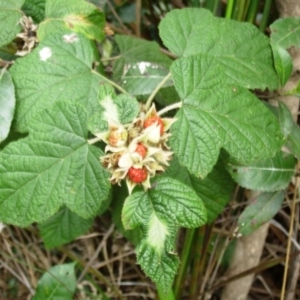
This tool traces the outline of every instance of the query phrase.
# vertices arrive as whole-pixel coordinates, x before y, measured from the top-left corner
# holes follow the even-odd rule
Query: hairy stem
[[[93,73],[100,77],[102,80],[110,84],[116,88],[116,89],[125,94],[128,94],[127,91],[126,91],[120,86],[116,83],[110,80],[104,76],[99,73],[98,73],[94,71],[93,72]]]
[[[155,89],[151,94],[147,100],[145,107],[147,111],[149,109],[154,98],[157,93],[171,77],[172,75],[170,72],[161,82]]]
[[[173,110],[174,109],[181,108],[182,106],[182,102],[178,102],[167,106],[161,110],[157,112],[157,115],[161,116],[162,115],[169,111]]]

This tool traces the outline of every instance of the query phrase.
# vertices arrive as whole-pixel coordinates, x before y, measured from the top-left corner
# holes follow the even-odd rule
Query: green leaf
[[[94,113],[89,119],[88,128],[95,136],[96,134],[108,131],[110,123],[121,124],[126,124],[131,122],[138,114],[140,110],[140,106],[136,99],[132,96],[127,94],[122,94],[116,95],[114,90],[112,86],[107,84],[100,85],[98,98],[100,106],[99,107],[98,112]]]
[[[178,180],[192,188],[203,202],[207,211],[207,215],[208,223],[213,222],[223,210],[226,204],[230,201],[233,191],[235,185],[231,177],[225,168],[221,161],[219,161],[205,179],[200,179],[193,175],[189,174],[186,168],[180,165],[177,157],[173,157],[172,161],[170,165],[165,172],[166,176],[168,176]]]
[[[120,36],[116,35],[116,41],[121,53],[121,58],[117,60],[114,66],[114,75],[117,81],[121,83],[125,90],[132,95],[141,95],[150,94],[164,78],[169,72],[169,67],[173,61],[163,54],[161,52],[158,45],[154,42],[150,42],[125,36]],[[172,80],[168,80],[164,87],[172,85]]]
[[[60,211],[43,223],[39,224],[39,228],[43,241],[47,248],[51,248],[58,247],[72,241],[79,236],[85,233],[91,227],[93,223],[93,219],[85,219],[79,216],[64,206]]]
[[[283,189],[287,187],[291,179],[294,174],[296,161],[292,155],[283,154],[285,153],[279,151],[275,157],[260,161],[258,161],[248,165],[244,165],[232,162],[229,162],[227,168],[234,180],[240,185],[246,188],[254,190],[263,191],[277,191]]]
[[[44,110],[31,125],[31,131],[28,137],[9,144],[0,154],[0,219],[6,223],[25,226],[33,222],[42,222],[58,211],[61,206],[65,205],[76,214],[83,218],[90,218],[96,215],[103,203],[108,197],[110,184],[108,180],[109,174],[104,170],[99,161],[99,157],[104,154],[101,150],[87,143],[88,132],[86,127],[87,117],[86,111],[81,105],[64,102],[58,102],[50,109]]]
[[[278,102],[278,117],[282,132],[284,136],[285,137],[286,137],[291,133],[294,123],[293,118],[289,109],[283,102],[279,101]]]
[[[188,228],[194,228],[205,224],[207,220],[206,210],[201,200],[191,188],[174,179],[166,177],[160,177],[153,184],[153,188],[146,192],[136,192],[129,196],[125,201],[122,214],[123,223],[125,228],[128,229],[147,224],[153,213],[157,214],[160,218],[164,219],[169,223]]]
[[[291,47],[291,46],[300,47],[300,19],[297,17],[290,17],[288,18],[284,18],[276,20],[270,27],[271,31],[271,42],[285,49],[287,49]]]
[[[229,82],[241,85],[247,88],[257,88],[264,89],[267,87],[273,89],[277,88],[277,77],[273,65],[273,60],[268,38],[263,34],[254,26],[248,23],[243,23],[232,20],[214,17],[208,10],[195,8],[189,8],[180,10],[174,10],[167,14],[161,22],[159,26],[160,35],[165,45],[174,53],[179,56],[189,56],[197,54],[213,57],[219,66],[224,78]]]
[[[73,299],[76,288],[75,263],[70,263],[68,264],[64,264],[55,266],[49,269],[41,278],[38,282],[36,293],[32,299],[35,300],[69,300]]]
[[[161,288],[167,293],[171,285],[178,266],[178,258],[174,252],[176,232],[179,226],[190,228],[197,227],[203,225],[207,220],[205,208],[201,200],[192,189],[179,181],[168,177],[158,177],[152,184],[152,188],[147,191],[139,191],[132,194],[126,198],[122,212],[122,219],[125,229],[130,229],[138,227],[142,227],[145,237],[141,242],[137,249],[137,255],[138,261],[145,272]]]
[[[25,0],[25,2],[23,6],[22,5],[22,10],[26,15],[27,16],[31,16],[33,20],[37,23],[39,23],[43,21],[45,17],[45,6],[46,0]]]
[[[69,31],[62,31],[49,36],[31,53],[25,57],[17,61],[10,70],[12,76],[15,84],[18,104],[16,113],[17,127],[19,131],[23,132],[27,130],[33,116],[45,108],[50,107],[58,100],[66,100],[80,103],[86,107],[90,114],[99,108],[97,97],[99,86],[99,78],[96,73],[91,70],[93,63],[96,59],[91,41],[80,34],[73,34]],[[71,36],[76,37],[73,44],[64,39]]]
[[[12,41],[21,30],[21,26],[19,22],[21,20],[23,13],[22,15],[21,6],[24,4],[22,3],[26,0],[0,0],[0,33],[1,31],[0,40],[0,47],[7,44]]]
[[[15,94],[14,87],[11,76],[10,75],[5,68],[1,70],[0,71],[0,109],[1,107],[0,114],[0,144],[7,137],[10,130],[11,123],[14,115],[15,105],[16,100],[15,99]]]
[[[125,94],[120,94],[114,99],[114,103],[116,104],[121,124],[125,124],[131,122],[138,114],[140,110],[140,108],[139,104],[135,98],[129,95]]]
[[[105,35],[104,34],[105,18],[103,12],[101,11],[95,6],[83,0],[52,0],[46,2],[45,12],[46,20],[40,24],[38,31],[38,37],[41,42],[43,40],[54,31],[68,28],[76,32],[84,34],[87,38],[94,39],[98,41],[102,41]]]
[[[292,130],[290,134],[287,139],[287,146],[290,150],[293,155],[299,160],[300,160],[300,129],[298,125],[294,123]]]
[[[290,77],[292,73],[293,66],[292,59],[288,52],[283,48],[275,44],[272,45],[273,56],[274,58],[275,68],[279,79],[280,87],[284,86]]]
[[[238,222],[239,228],[240,228],[239,232],[243,235],[248,235],[253,232],[263,224],[271,220],[276,214],[280,209],[284,199],[285,191],[281,190],[281,191],[270,193],[263,193],[253,200],[251,204],[246,208],[240,216]]]
[[[277,152],[282,144],[282,138],[279,126],[274,115],[252,94],[245,89],[235,86],[222,83],[222,76],[219,71],[218,65],[212,57],[202,55],[182,58],[174,62],[171,69],[176,89],[183,103],[182,107],[176,114],[177,121],[172,125],[170,143],[173,150],[179,159],[181,164],[187,167],[189,171],[197,176],[205,177],[211,171],[217,160],[221,146],[239,162],[244,163],[272,156]]]
[[[128,191],[127,186],[124,184],[120,186],[116,185],[113,190],[114,194],[113,195],[113,201],[112,205],[113,209],[111,212],[112,214],[112,218],[115,225],[119,232],[134,245],[136,246],[140,243],[143,238],[143,233],[141,228],[137,228],[130,230],[125,230],[125,229],[122,222],[121,216],[125,198],[128,196]]]
[[[137,261],[141,266],[143,270],[157,285],[165,294],[171,288],[173,281],[175,275],[179,265],[179,259],[175,253],[170,253],[164,252],[163,254],[159,255],[156,250],[152,247],[144,240],[136,249],[137,255]]]

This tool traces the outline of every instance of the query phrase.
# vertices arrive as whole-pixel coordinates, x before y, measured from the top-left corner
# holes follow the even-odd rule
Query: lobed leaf
[[[20,23],[19,23],[21,19],[23,14],[22,15],[21,7],[23,4],[25,0],[0,0],[0,33],[1,31],[0,40],[0,47],[6,45],[12,41],[21,30],[22,29]]]
[[[70,263],[68,264],[64,264],[55,266],[51,268],[46,272],[43,275],[38,282],[37,289],[35,294],[32,299],[35,300],[56,300],[60,299],[69,300],[73,299],[73,296],[75,292],[76,288],[75,263]]]
[[[99,163],[99,157],[103,155],[101,150],[87,143],[88,132],[86,127],[87,113],[81,105],[64,102],[58,102],[50,109],[44,110],[31,125],[31,132],[28,137],[9,144],[0,154],[0,219],[6,223],[25,226],[33,222],[42,222],[56,213],[61,206],[65,205],[76,214],[83,218],[90,218],[96,215],[103,203],[108,198],[109,190],[108,174]]]
[[[225,80],[234,84],[238,84],[247,88],[257,88],[264,89],[267,87],[274,90],[278,87],[276,74],[273,68],[273,60],[268,38],[263,34],[254,26],[248,23],[243,23],[227,19],[214,17],[207,9],[188,8],[183,10],[174,10],[167,14],[161,22],[159,26],[159,32],[164,44],[174,53],[179,56],[189,56],[199,54],[199,55],[212,56],[218,64]]]
[[[25,1],[22,7],[22,11],[28,16],[32,17],[33,20],[37,23],[39,23],[43,21],[45,17],[45,8],[46,0],[25,0]]]
[[[40,24],[38,31],[38,37],[40,41],[44,40],[48,35],[57,30],[68,28],[75,32],[83,34],[90,39],[95,39],[98,41],[102,41],[105,35],[104,33],[105,19],[103,12],[101,11],[95,6],[83,0],[52,0],[46,2],[45,12],[46,20]]]
[[[277,152],[282,144],[282,138],[279,126],[273,114],[250,92],[240,87],[226,84],[222,80],[218,64],[211,56],[199,55],[179,59],[173,63],[171,70],[174,80],[175,87],[183,103],[181,108],[176,115],[177,121],[172,125],[170,143],[181,164],[187,167],[190,172],[197,176],[205,177],[211,171],[217,160],[221,146],[225,148],[229,154],[241,163],[245,163],[266,157],[271,157]]]
[[[0,105],[1,109],[0,112],[0,143],[8,136],[10,129],[11,123],[13,119],[14,115],[15,105],[16,100],[15,97],[15,92],[14,87],[11,76],[10,75],[5,68],[1,70],[0,71]]]
[[[173,281],[175,275],[179,265],[179,260],[177,256],[173,253],[169,253],[165,252],[162,255],[158,254],[156,250],[148,244],[147,244],[145,240],[136,248],[137,254],[137,260],[140,265],[145,273],[155,282],[158,287],[162,289],[162,291],[166,293],[171,288]]]
[[[122,214],[122,218],[124,226],[127,229],[133,228],[137,226],[141,226],[149,223],[149,219],[154,212],[168,223],[188,228],[193,228],[203,225],[207,221],[206,210],[201,200],[191,188],[174,179],[166,177],[162,177],[153,183],[154,187],[147,192],[136,192],[129,196],[125,201]]]
[[[63,207],[60,211],[39,225],[39,228],[43,241],[47,248],[52,248],[61,246],[72,241],[79,236],[85,233],[91,227],[93,223],[93,219],[85,219],[79,216],[66,207]]]
[[[196,192],[198,196],[203,202],[207,211],[207,222],[210,223],[214,221],[223,210],[226,204],[230,201],[233,191],[235,185],[231,177],[220,160],[214,167],[212,171],[208,174],[206,178],[202,179],[190,174],[187,169],[179,164],[177,157],[173,157],[172,161],[170,165],[167,169],[165,174],[169,177],[176,179],[189,186]]]
[[[284,198],[285,192],[282,190],[270,193],[263,193],[253,200],[253,201],[243,212],[240,216],[238,222],[239,228],[240,228],[239,232],[243,235],[248,235],[253,232],[263,224],[271,220],[281,208]]]
[[[248,165],[244,165],[232,162],[229,162],[227,168],[234,180],[240,185],[246,188],[259,191],[276,191],[281,190],[287,187],[291,179],[294,174],[296,161],[292,155],[287,155],[282,152],[278,152],[275,157],[264,160],[258,161]]]
[[[22,132],[27,131],[32,118],[38,113],[45,108],[50,107],[58,100],[67,100],[80,103],[86,107],[90,114],[99,108],[97,98],[99,77],[91,69],[93,63],[96,59],[92,44],[87,38],[80,34],[75,34],[68,31],[62,31],[51,35],[41,42],[35,50],[24,58],[17,60],[10,70],[12,76],[15,84],[18,106],[17,104],[16,116],[17,126],[18,130]],[[73,42],[69,41],[69,37],[73,37]]]
[[[129,37],[116,35],[116,41],[121,53],[121,58],[117,60],[114,66],[114,75],[117,81],[120,82],[127,92],[133,95],[139,95],[150,94],[165,77],[169,72],[169,68],[172,61],[160,51],[158,44],[152,42],[136,39]],[[164,87],[169,86],[173,84],[172,80],[168,80]]]

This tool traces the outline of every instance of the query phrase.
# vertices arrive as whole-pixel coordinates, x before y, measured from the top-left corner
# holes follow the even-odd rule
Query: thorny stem
[[[172,75],[170,72],[160,83],[151,94],[147,100],[145,107],[147,111],[148,110],[149,110],[151,104],[154,98],[157,93],[170,78]]]
[[[157,115],[160,116],[169,111],[174,109],[181,108],[182,106],[182,102],[178,102],[176,103],[175,103],[171,105],[167,106],[161,110],[157,112]]]
[[[104,76],[99,73],[95,72],[92,72],[95,74],[100,77],[101,77],[101,79],[105,81],[115,87],[116,89],[125,94],[127,94],[129,93],[120,86],[114,82],[110,80]]]

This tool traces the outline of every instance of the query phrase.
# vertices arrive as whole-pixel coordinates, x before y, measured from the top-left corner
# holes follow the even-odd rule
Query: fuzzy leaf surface
[[[263,224],[271,220],[281,208],[284,199],[285,191],[281,190],[276,192],[270,193],[263,193],[253,200],[253,202],[248,206],[246,208],[240,216],[238,222],[239,228],[240,228],[239,232],[243,235],[248,235],[253,232]]]
[[[243,86],[247,88],[259,88],[264,89],[267,87],[274,90],[278,86],[276,73],[273,67],[273,60],[268,38],[263,34],[252,24],[242,23],[232,20],[214,17],[208,10],[195,8],[189,8],[182,10],[174,10],[167,14],[161,22],[159,26],[159,32],[164,44],[174,53],[179,56],[188,56],[198,54],[208,56],[212,56],[218,63],[225,78],[229,82]]]
[[[19,131],[23,132],[27,130],[33,116],[45,108],[52,106],[57,100],[66,100],[80,103],[86,107],[90,114],[99,107],[97,96],[99,85],[99,78],[96,73],[91,70],[92,64],[96,59],[91,42],[87,38],[80,34],[76,34],[77,39],[72,43],[66,42],[64,38],[73,34],[71,31],[61,31],[49,36],[31,53],[25,57],[17,61],[10,70],[12,76],[15,83],[18,104],[16,112],[17,127]]]
[[[243,187],[254,190],[263,191],[277,191],[286,188],[294,174],[296,161],[292,155],[286,155],[282,152],[278,152],[275,157],[260,161],[258,161],[248,165],[243,165],[232,162],[228,163],[228,167],[227,168],[233,178],[237,183]]]
[[[156,284],[159,287],[166,293],[171,287],[177,270],[179,265],[179,260],[176,254],[173,253],[163,252],[163,254],[160,254],[144,240],[143,240],[136,250],[137,254],[137,261],[141,266],[143,270]]]
[[[46,2],[45,12],[46,20],[40,24],[38,31],[38,39],[41,41],[54,31],[68,28],[76,32],[80,32],[90,39],[95,39],[98,41],[102,41],[104,37],[105,18],[103,12],[101,11],[95,6],[83,0],[52,0]]]
[[[45,6],[46,0],[25,0],[25,2],[23,6],[22,5],[22,10],[27,16],[31,16],[35,22],[39,23],[43,21],[45,17]]]
[[[289,17],[287,18],[282,18],[277,20],[270,26],[271,32],[271,42],[285,49],[287,49],[291,47],[291,46],[300,47],[300,19],[295,17]]]
[[[134,228],[146,224],[153,213],[164,219],[169,223],[188,228],[194,228],[205,224],[207,220],[206,209],[201,200],[191,188],[174,179],[166,177],[162,177],[153,183],[155,187],[146,192],[136,192],[129,196],[125,201],[122,214],[122,218],[124,226],[127,229]]]
[[[225,168],[222,162],[218,162],[214,167],[212,171],[208,174],[206,178],[202,179],[196,177],[188,172],[187,168],[180,165],[178,159],[174,156],[170,165],[167,169],[165,174],[169,177],[176,179],[189,186],[196,192],[199,197],[203,202],[207,211],[208,224],[209,223],[213,222],[223,210],[225,206],[231,198],[233,191],[235,185],[231,177]]]
[[[36,293],[32,299],[35,300],[69,300],[73,299],[76,288],[75,263],[71,263],[65,264],[55,266],[51,268],[46,272],[43,275],[38,282]]]
[[[25,0],[0,0],[0,33],[1,31],[0,40],[0,47],[6,45],[12,41],[21,30],[21,26],[19,23],[22,17],[21,5],[22,6]]]
[[[170,288],[177,270],[179,262],[177,255],[174,254],[176,234],[179,226],[190,228],[198,227],[202,225],[207,221],[206,210],[201,200],[193,190],[193,189],[179,181],[166,176],[159,178],[153,182],[151,189],[146,192],[142,191],[135,192],[126,198],[122,212],[122,221],[126,230],[141,227],[145,236],[137,248],[137,259],[143,270],[163,291],[167,292]]]
[[[52,248],[61,246],[67,243],[72,241],[79,236],[83,234],[91,227],[93,223],[93,219],[85,219],[79,216],[66,207],[63,207],[61,210],[41,224],[39,224],[39,228],[43,241],[47,248]]]
[[[188,57],[177,60],[172,64],[171,71],[173,76],[175,87],[183,103],[181,108],[176,115],[177,121],[172,125],[170,143],[181,164],[187,167],[190,172],[197,176],[205,177],[211,171],[217,160],[221,146],[239,162],[247,163],[256,159],[273,156],[279,149],[282,144],[282,138],[279,126],[274,115],[252,94],[246,89],[236,86],[223,83],[219,66],[212,57],[202,55]]]
[[[5,68],[3,68],[0,72],[0,109],[1,107],[0,114],[0,143],[6,138],[9,132],[12,120],[14,116],[15,104],[16,101],[15,96],[15,92],[14,87],[11,76]]]
[[[128,92],[133,95],[139,95],[150,94],[164,78],[169,72],[169,68],[171,64],[172,60],[160,52],[159,45],[154,42],[146,41],[125,36],[116,35],[116,41],[121,53],[121,58],[117,60],[114,66],[114,71],[116,79],[124,88]],[[169,86],[173,84],[172,80],[168,80],[164,87]]]
[[[104,153],[99,149],[87,143],[88,132],[86,127],[87,119],[86,110],[81,105],[64,102],[58,102],[50,109],[44,110],[31,125],[31,132],[28,137],[9,144],[0,154],[0,219],[6,223],[25,226],[33,222],[42,222],[57,212],[60,207],[64,205],[83,218],[90,218],[96,215],[104,200],[108,199],[109,189],[108,175],[99,162],[99,157]]]

